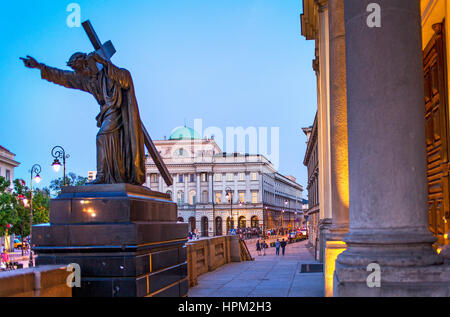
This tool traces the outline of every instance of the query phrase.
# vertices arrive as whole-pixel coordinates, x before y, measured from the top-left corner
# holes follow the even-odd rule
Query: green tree
[[[71,172],[66,175],[66,185],[71,186],[81,186],[87,183],[88,179],[87,177],[77,176],[75,173]],[[64,179],[65,178],[61,177],[51,181],[50,185],[50,189],[57,195],[59,195],[61,191],[61,188],[64,184]]]
[[[3,235],[6,233],[7,225],[9,224],[13,226],[13,228],[18,219],[17,208],[16,210],[17,204],[17,200],[15,195],[9,191],[8,187],[10,186],[10,181],[8,181],[3,177],[0,176],[0,234]]]
[[[0,199],[0,228],[2,234],[4,234],[8,223],[12,226],[9,232],[21,236],[22,238],[30,234],[30,209],[31,191],[25,184],[23,181],[18,179],[14,180],[14,191],[9,191],[5,189],[9,186],[0,178],[0,190],[1,194]],[[37,189],[33,191],[33,224],[45,223],[49,221],[49,213],[50,193],[48,189],[44,188],[45,189]],[[24,197],[28,200],[27,204],[24,203]]]

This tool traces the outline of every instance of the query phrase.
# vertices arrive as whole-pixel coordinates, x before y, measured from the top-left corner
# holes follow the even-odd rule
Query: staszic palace
[[[231,228],[258,227],[263,230],[272,229],[300,227],[303,219],[302,204],[302,186],[296,183],[295,178],[291,176],[284,176],[278,173],[271,162],[265,157],[261,155],[255,155],[223,152],[213,139],[201,138],[192,128],[182,127],[175,130],[167,140],[156,140],[154,143],[173,177],[174,182],[172,186],[167,187],[151,158],[147,156],[146,169],[147,173],[146,186],[153,190],[171,194],[173,200],[177,202],[179,221],[189,222],[189,231],[197,229],[201,236],[225,235]]]

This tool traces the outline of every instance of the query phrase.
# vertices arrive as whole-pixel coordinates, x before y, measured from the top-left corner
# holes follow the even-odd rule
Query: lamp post
[[[30,195],[30,235],[29,233],[30,241],[29,240],[30,248],[29,267],[33,267],[33,261],[32,242],[32,234],[33,214],[33,177],[36,182],[37,183],[39,183],[41,179],[39,174],[41,171],[41,166],[38,164],[34,164],[31,169]],[[35,177],[32,176],[35,174]]]
[[[230,187],[226,187],[225,189],[226,193],[226,197],[230,202],[230,232],[231,234],[231,229],[233,229],[234,225],[232,210],[233,206],[233,192],[231,188]]]
[[[66,186],[66,177],[65,168],[66,158],[70,158],[70,155],[66,154],[64,149],[60,146],[55,146],[51,151],[51,155],[53,156],[54,160],[52,164],[52,166],[55,172],[59,172],[61,165],[59,159],[62,159],[63,163],[63,178],[64,186]]]
[[[263,210],[263,238],[267,237],[266,236],[266,219],[268,219],[268,206],[265,206],[266,213],[265,211],[265,214]]]
[[[292,228],[292,226],[290,222],[290,217],[291,219],[290,214],[291,214],[290,205],[290,200],[285,200],[285,206],[287,207],[288,213],[288,228],[290,224]]]

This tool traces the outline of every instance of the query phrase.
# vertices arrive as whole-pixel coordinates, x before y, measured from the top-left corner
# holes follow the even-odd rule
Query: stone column
[[[329,56],[330,60],[330,141],[331,167],[331,188],[332,210],[332,221],[331,232],[327,240],[340,241],[348,230],[349,196],[348,167],[348,148],[347,125],[347,97],[345,47],[344,0],[329,0],[329,26],[330,48]]]
[[[150,175],[148,172],[146,175],[146,186],[149,188],[151,188],[151,180]]]
[[[245,197],[246,195],[245,201],[247,202],[251,202],[250,182],[251,173],[252,172],[246,172],[245,174],[246,192]]]
[[[420,4],[419,0],[398,1],[384,0],[377,1],[381,8],[381,27],[369,28],[367,22],[368,16],[367,7],[373,0],[345,0],[346,51],[348,99],[348,126],[350,194],[350,219],[349,231],[344,240],[348,248],[337,257],[334,281],[334,296],[450,296],[450,266],[438,265],[443,259],[431,248],[435,239],[428,230],[427,217],[427,191],[424,116],[424,107]],[[367,280],[379,276],[380,284],[370,286]]]
[[[200,173],[197,173],[196,178],[197,185],[196,183],[197,192],[196,195],[197,203],[203,203],[202,199],[201,195],[202,196],[200,184],[201,184]]]
[[[318,107],[317,116],[318,138],[318,153],[319,177],[319,212],[320,218],[317,224],[318,228],[313,228],[314,231],[318,230],[319,240],[319,246],[315,246],[319,250],[318,261],[323,263],[324,259],[326,236],[329,232],[329,228],[331,224],[332,205],[331,201],[330,156],[330,112],[329,83],[329,30],[328,7],[328,0],[317,1],[319,20],[318,35],[318,62],[314,64],[316,67],[316,72],[318,83]]]
[[[162,184],[163,180],[162,177],[159,173],[158,175],[158,188],[159,192],[162,192],[163,190],[163,182]]]
[[[173,185],[172,200],[175,202],[177,202],[177,180],[178,182],[177,174],[174,174],[173,177]]]
[[[212,203],[214,198],[213,189],[213,173],[208,173],[208,197],[209,203]]]
[[[189,200],[189,198],[188,183],[189,179],[188,179],[190,175],[188,174],[184,174],[184,203],[187,204],[188,204]]]

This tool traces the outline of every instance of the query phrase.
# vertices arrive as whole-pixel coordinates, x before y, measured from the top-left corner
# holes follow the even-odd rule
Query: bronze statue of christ
[[[50,67],[38,62],[30,56],[22,59],[26,67],[40,69],[42,78],[59,85],[69,88],[81,90],[92,94],[100,106],[100,111],[96,118],[99,131],[96,138],[97,156],[97,179],[92,183],[101,184],[124,183],[142,185],[145,181],[145,163],[144,140],[139,112],[131,75],[128,70],[116,67],[110,61],[103,58],[95,52],[88,54],[77,52],[71,56],[67,64],[74,71],[66,71]]]

